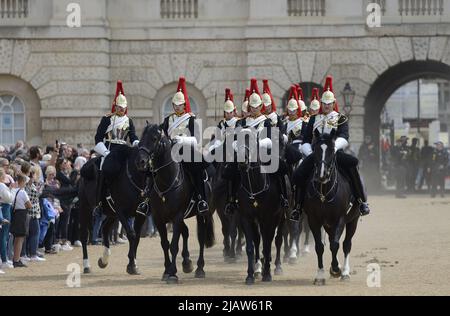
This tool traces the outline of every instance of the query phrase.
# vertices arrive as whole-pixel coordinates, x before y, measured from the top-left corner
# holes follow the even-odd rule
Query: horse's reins
[[[149,164],[149,171],[151,172],[153,179],[153,188],[160,198],[161,198],[164,203],[165,199],[164,195],[168,192],[180,186],[183,182],[184,178],[184,174],[180,165],[177,165],[177,174],[172,182],[166,190],[162,191],[159,188],[156,180],[157,172],[161,170],[175,162],[175,161],[171,160],[167,163],[157,168],[154,167],[155,152],[159,152],[159,148],[161,147],[162,139],[160,139],[157,144],[154,152],[151,154],[147,149],[143,148],[143,149],[147,154],[150,158],[148,162]],[[178,181],[178,186],[177,184]]]
[[[334,179],[332,185],[328,191],[324,194],[323,193],[323,184],[321,181],[320,185],[320,189],[319,191],[315,185],[316,182],[319,182],[316,176],[314,175],[313,179],[312,184],[314,190],[318,195],[322,203],[324,202],[326,197],[333,191],[337,183],[337,174],[336,161],[336,157],[335,155],[333,159],[330,163],[326,163],[328,162],[322,160],[320,163],[322,164],[323,162],[326,166],[331,165],[332,169],[331,171],[331,175],[330,179]],[[333,195],[331,199],[326,202],[330,203],[329,202],[333,201],[336,195]],[[317,169],[317,165],[315,165],[316,170]],[[327,183],[331,180],[329,180],[325,183]]]
[[[268,190],[270,185],[270,178],[269,181],[266,173],[264,173],[264,183],[263,187],[260,191],[256,192],[253,191],[253,188],[249,173],[249,170],[252,169],[260,168],[260,165],[251,167],[253,166],[249,165],[251,166],[247,166],[246,174],[248,183],[249,184],[249,188],[248,190],[242,182],[242,187],[244,190],[249,196],[250,200],[254,200],[253,204],[255,208],[259,205],[258,204],[255,198],[258,195]],[[247,149],[249,148],[245,146],[243,146]]]

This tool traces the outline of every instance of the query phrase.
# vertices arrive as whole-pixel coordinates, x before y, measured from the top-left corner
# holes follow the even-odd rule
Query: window
[[[325,16],[325,0],[287,0],[288,16]]]
[[[0,144],[5,145],[11,145],[16,143],[16,141],[25,139],[25,115],[24,106],[22,102],[18,97],[11,95],[0,95]]]
[[[161,18],[166,19],[181,19],[198,18],[198,0],[161,0],[160,5],[160,12]]]
[[[28,0],[0,0],[0,18],[26,18],[28,15],[28,10],[29,6],[28,4]]]
[[[429,0],[425,1],[411,0],[399,0],[399,11],[400,15],[413,16],[420,16],[443,15],[444,8],[443,4],[443,0]]]
[[[172,113],[173,113],[172,100],[173,95],[171,95],[167,97],[166,98],[161,109],[161,121],[163,121],[165,117],[166,117]],[[198,111],[198,106],[195,100],[190,96],[189,97],[189,98],[191,110],[194,114],[199,114]]]

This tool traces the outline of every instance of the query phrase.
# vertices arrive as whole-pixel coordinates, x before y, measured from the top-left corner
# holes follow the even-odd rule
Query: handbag
[[[20,191],[20,189],[19,189],[16,194],[13,205],[12,220],[11,218],[10,230],[11,234],[16,237],[24,237],[28,235],[29,231],[29,225],[31,217],[27,209],[16,209],[16,202],[17,196]]]

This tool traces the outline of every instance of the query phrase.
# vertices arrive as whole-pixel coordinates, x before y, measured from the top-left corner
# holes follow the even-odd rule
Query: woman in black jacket
[[[73,194],[68,194],[60,197],[60,201],[63,211],[60,216],[59,223],[57,230],[57,239],[59,239],[61,244],[61,249],[68,251],[73,249],[68,241],[68,237],[69,223],[71,212],[71,204],[74,197]],[[65,158],[59,158],[56,163],[56,172],[57,170],[56,179],[60,182],[61,186],[60,190],[70,192],[76,192],[75,177],[70,175],[73,174],[71,164],[69,160]]]

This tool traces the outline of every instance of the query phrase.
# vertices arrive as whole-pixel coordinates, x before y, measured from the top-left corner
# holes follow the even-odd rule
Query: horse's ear
[[[146,124],[147,126],[150,125],[148,121],[149,120],[146,120]]]

